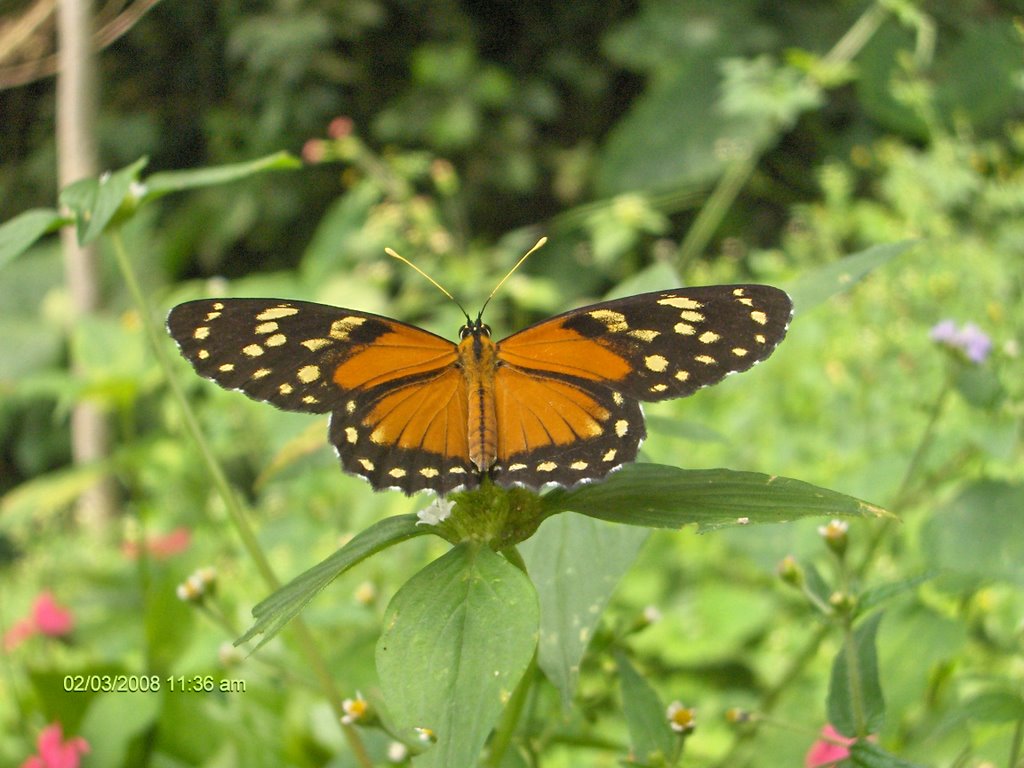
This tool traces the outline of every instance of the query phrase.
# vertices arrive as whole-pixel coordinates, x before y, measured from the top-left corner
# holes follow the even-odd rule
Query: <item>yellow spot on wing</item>
[[[685,335],[687,336],[695,334],[695,329],[692,325],[685,323],[679,322],[674,327],[675,332],[681,335]]]
[[[242,349],[242,352],[248,356],[255,357],[263,355],[264,351],[262,347],[256,344],[250,344]]]
[[[579,471],[585,470],[588,466],[588,462],[584,461],[574,461],[570,466],[571,469]]]
[[[358,459],[358,463],[367,471],[373,471],[375,467],[374,463],[370,459],[362,458]]]
[[[301,345],[314,352],[322,348],[331,344],[331,340],[322,338],[313,338],[311,339],[307,339],[301,342]]]
[[[202,326],[196,328],[193,333],[193,338],[197,340],[203,340],[209,337],[210,328],[206,326]]]
[[[395,467],[388,472],[389,475],[397,479],[405,476],[406,472],[403,468]]]
[[[685,297],[671,296],[658,300],[658,304],[674,307],[679,309],[688,310],[699,309],[703,306],[702,303]]]
[[[703,343],[708,344],[716,342],[720,338],[719,334],[715,333],[711,331],[706,331],[698,337],[699,341]]]
[[[320,367],[313,365],[306,365],[299,369],[297,373],[297,378],[302,382],[307,384],[317,380],[320,376]]]
[[[278,388],[280,394],[284,395],[288,395],[293,393],[294,389],[291,384],[287,383],[281,383]]]
[[[366,322],[366,318],[355,316],[347,316],[332,323],[329,333],[330,337],[341,340],[348,340],[352,331]]]
[[[702,322],[706,319],[702,313],[693,311],[684,311],[680,313],[681,319],[690,322]]]
[[[707,365],[711,365],[716,363],[715,358],[708,355],[699,355],[694,357],[694,360]]]
[[[751,319],[755,322],[761,325],[765,325],[768,320],[766,313],[758,310],[759,311],[752,311],[750,314]]]
[[[628,330],[628,323],[624,314],[606,309],[598,309],[588,313],[589,316],[605,325],[608,331],[614,333]]]
[[[278,333],[266,339],[264,344],[269,347],[275,347],[284,345],[288,338],[283,334]]]
[[[419,473],[423,476],[427,478],[431,478],[435,477],[439,475],[439,471],[435,468],[429,467],[424,467],[419,470]]]
[[[623,419],[624,420],[618,420],[615,425],[615,429],[616,435],[620,438],[624,437],[628,431],[629,425],[628,421]]]
[[[261,368],[254,371],[251,375],[251,379],[259,379],[263,378],[271,373],[271,369],[267,368]]]
[[[234,370],[235,366],[231,363],[226,363],[219,366],[218,370],[222,372],[230,372]]]
[[[641,329],[637,329],[633,330],[629,330],[627,335],[645,342],[650,342],[657,338],[660,334],[660,332],[655,330]]]
[[[554,471],[557,467],[557,463],[550,461],[539,463],[536,470],[543,472],[549,472]]]
[[[358,432],[355,428],[351,427],[347,427],[345,430],[346,439],[348,443],[355,444],[358,439]]]
[[[645,364],[648,369],[655,372],[662,372],[668,368],[668,360],[664,357],[660,355],[652,355],[645,357]]]
[[[299,313],[298,308],[283,306],[269,308],[257,315],[256,318],[260,322],[280,319],[285,317],[289,317]]]
[[[271,333],[277,330],[279,326],[277,322],[265,322],[267,323],[262,323],[256,326],[255,331],[256,334],[266,334]]]

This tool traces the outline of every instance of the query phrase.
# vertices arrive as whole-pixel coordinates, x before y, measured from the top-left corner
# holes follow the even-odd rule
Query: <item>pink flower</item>
[[[168,533],[151,537],[146,541],[145,546],[148,554],[157,559],[166,559],[187,549],[190,543],[190,531],[184,527],[179,527]],[[130,559],[138,558],[139,548],[136,541],[127,540],[121,545],[122,553]]]
[[[310,139],[305,142],[301,151],[302,159],[309,164],[315,164],[321,162],[325,158],[326,152],[324,141],[319,139]]]
[[[70,633],[73,628],[74,622],[71,612],[57,603],[52,593],[47,590],[38,596],[33,607],[33,617],[36,628],[43,634],[52,637],[58,637]]]
[[[848,748],[856,739],[841,736],[831,724],[826,724],[821,730],[821,738],[812,745],[805,757],[805,768],[816,768],[820,766],[830,766],[848,757],[850,753]]]
[[[22,763],[21,768],[79,768],[80,762],[79,756],[90,751],[88,743],[82,737],[75,737],[64,741],[60,723],[54,723],[43,729],[38,736],[37,743],[38,754],[29,757]]]
[[[338,116],[331,120],[327,130],[328,136],[334,139],[338,139],[343,138],[351,134],[354,128],[354,122],[350,117],[344,116]]]
[[[70,633],[74,625],[74,618],[69,610],[57,603],[52,593],[45,590],[37,596],[29,616],[16,621],[4,636],[3,642],[4,650],[9,652],[35,634],[42,634],[51,637],[60,637]]]

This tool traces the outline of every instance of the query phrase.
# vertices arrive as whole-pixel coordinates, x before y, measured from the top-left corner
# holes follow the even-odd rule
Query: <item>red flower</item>
[[[830,724],[826,724],[821,730],[821,738],[812,745],[805,758],[805,768],[816,768],[820,766],[830,766],[848,757],[850,753],[848,748],[856,739],[841,736]]]
[[[157,559],[166,559],[187,549],[190,543],[190,531],[184,527],[179,527],[168,533],[154,536],[148,539],[145,544],[146,550],[149,555]],[[136,541],[127,540],[122,543],[122,554],[131,559],[138,558],[139,548]]]
[[[73,615],[69,610],[57,603],[52,593],[45,590],[37,596],[29,616],[16,621],[4,636],[3,641],[4,650],[9,652],[35,634],[42,634],[51,637],[60,637],[70,633],[74,625]]]
[[[75,737],[64,741],[60,723],[54,723],[43,729],[40,733],[37,740],[38,754],[29,757],[22,763],[21,768],[79,768],[80,762],[79,756],[90,751],[88,743],[82,737]]]

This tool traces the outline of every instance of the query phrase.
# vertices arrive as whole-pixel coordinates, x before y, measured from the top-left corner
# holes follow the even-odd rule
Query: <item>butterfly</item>
[[[793,309],[787,293],[766,285],[721,285],[656,291],[581,307],[542,321],[497,342],[480,314],[461,327],[457,344],[425,330],[385,316],[302,301],[254,298],[217,298],[192,301],[173,307],[167,319],[168,330],[199,375],[290,412],[330,413],[329,437],[346,471],[364,478],[377,490],[396,488],[409,495],[425,489],[442,494],[477,487],[485,476],[500,486],[570,485],[597,480],[635,458],[646,433],[640,402],[683,397],[767,358],[784,337]]]

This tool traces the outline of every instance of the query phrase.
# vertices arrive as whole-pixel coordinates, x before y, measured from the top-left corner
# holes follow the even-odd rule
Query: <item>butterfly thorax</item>
[[[466,380],[468,397],[468,431],[470,460],[482,473],[493,465],[497,456],[497,421],[495,401],[495,375],[498,365],[497,346],[490,336],[490,327],[478,320],[460,328],[460,342],[458,346],[458,364]]]

